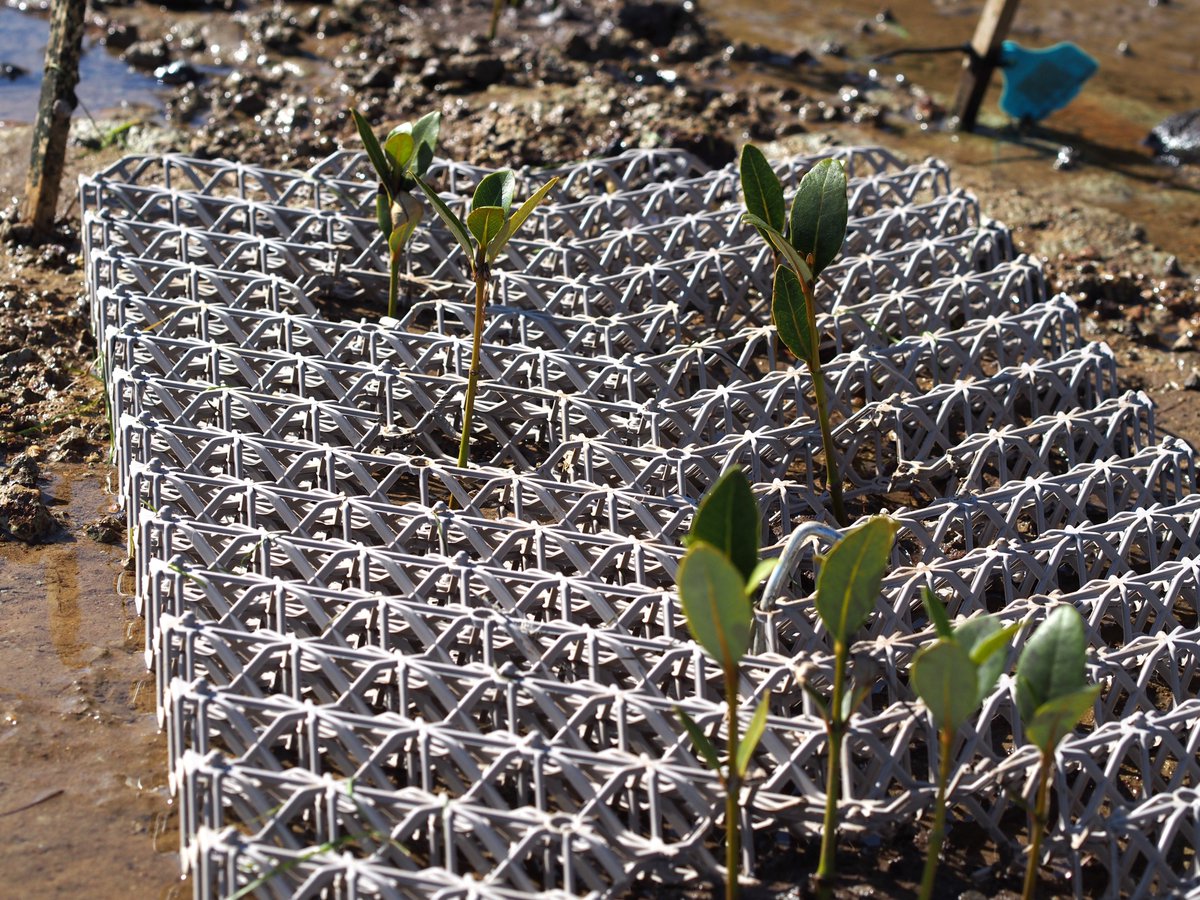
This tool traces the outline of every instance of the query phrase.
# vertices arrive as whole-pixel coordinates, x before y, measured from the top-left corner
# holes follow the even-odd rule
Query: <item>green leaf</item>
[[[719,772],[721,765],[716,749],[713,744],[689,715],[682,708],[674,707],[694,746],[710,769]]]
[[[1087,642],[1083,618],[1074,607],[1064,604],[1057,607],[1037,629],[1027,642],[1019,659],[1016,672],[1018,709],[1024,723],[1029,723],[1037,709],[1051,700],[1080,690],[1086,683],[1086,652]]]
[[[1050,752],[1056,747],[1063,737],[1072,732],[1081,718],[1092,706],[1100,690],[1100,685],[1091,685],[1075,691],[1059,695],[1039,706],[1034,713],[1026,726],[1026,733],[1029,740],[1044,752]]]
[[[722,552],[741,574],[744,583],[749,580],[758,563],[760,526],[759,511],[748,480],[739,466],[733,466],[723,474],[703,498],[695,515],[686,541],[689,546],[702,541]]]
[[[766,238],[771,245],[784,257],[786,261],[803,280],[811,284],[814,278],[812,270],[808,264],[788,241],[781,232],[775,229],[762,219],[752,214],[748,213],[742,216],[744,221],[756,227]]]
[[[955,638],[967,651],[972,662],[977,668],[977,703],[981,703],[992,691],[1007,662],[1010,639],[1020,627],[1020,623],[1001,628],[994,616],[984,616],[971,619],[959,626],[955,633]]]
[[[475,190],[470,206],[471,211],[486,207],[497,207],[501,208],[506,218],[510,210],[515,186],[515,176],[512,171],[506,169],[489,174],[480,181]]]
[[[432,162],[440,131],[440,112],[434,111],[423,116],[412,126],[412,133],[416,148],[411,167],[411,171],[417,176],[423,176]]]
[[[740,178],[747,211],[761,219],[780,232],[786,228],[786,218],[784,194],[779,179],[761,151],[753,144],[745,144],[742,149],[740,161]],[[766,240],[766,234],[760,231]]]
[[[393,257],[398,256],[423,218],[424,210],[419,201],[411,194],[407,192],[398,192],[391,209],[389,249]]]
[[[487,249],[492,241],[503,229],[505,222],[505,213],[503,209],[497,206],[487,206],[474,209],[468,214],[467,221],[468,227],[480,246]]]
[[[837,256],[845,239],[848,217],[847,177],[843,164],[837,160],[827,159],[818,163],[802,178],[791,208],[789,236],[792,245],[804,258],[811,254],[813,259],[812,270],[816,276]]]
[[[848,645],[851,636],[863,623],[878,601],[881,580],[888,563],[897,523],[886,516],[875,516],[862,525],[850,530],[830,551],[822,564],[817,584],[816,609],[835,642]]]
[[[493,244],[488,257],[489,262],[495,259],[506,243],[514,236],[534,210],[543,200],[558,182],[558,176],[553,177],[525,201],[517,211],[508,220],[503,231]]]
[[[376,207],[377,223],[382,234],[389,236],[392,230],[389,193],[382,182],[378,186],[376,198]]]
[[[744,578],[719,550],[706,543],[695,543],[689,549],[680,564],[677,579],[682,608],[692,634],[701,645],[722,667],[726,673],[732,672],[749,648],[752,617],[752,608],[744,594]]]
[[[390,181],[391,169],[387,157],[366,120],[357,110],[351,109],[351,113],[360,136],[372,165],[380,181],[386,185],[389,202],[392,198]]]
[[[392,163],[392,172],[397,173],[402,173],[406,170],[415,146],[411,133],[394,128],[384,143],[383,148]]]
[[[474,263],[473,247],[468,229],[459,218],[436,193],[422,179],[416,178],[417,184],[433,206],[435,211],[450,230],[468,257],[469,264],[473,267]]]
[[[816,353],[815,340],[809,325],[807,302],[799,278],[791,268],[781,265],[775,270],[771,314],[780,338],[792,353],[812,367]]]
[[[952,636],[953,630],[942,602],[930,588],[924,587],[921,592],[922,602],[940,638],[948,638]]]
[[[735,765],[739,777],[746,774],[754,752],[764,732],[767,721],[769,706],[769,695],[763,697],[756,709],[740,741]]]
[[[752,594],[759,586],[760,584],[768,578],[781,561],[779,557],[773,557],[759,560],[752,571],[746,583],[746,591],[748,595]]]
[[[910,677],[912,687],[928,708],[938,728],[958,729],[978,707],[974,686],[977,678],[976,667],[971,661],[965,648],[955,640],[942,639],[920,650],[913,662]]]

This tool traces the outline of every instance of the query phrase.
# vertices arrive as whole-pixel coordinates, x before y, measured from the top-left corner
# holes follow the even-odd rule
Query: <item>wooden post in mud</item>
[[[86,6],[86,0],[53,0],[49,39],[47,45],[37,119],[34,128],[29,172],[27,176],[23,217],[35,233],[48,233],[53,226],[64,165],[71,117],[76,105],[75,89],[79,78],[79,67]]]
[[[963,72],[952,114],[957,120],[959,130],[974,131],[978,113],[993,74],[1002,42],[1006,39],[1019,4],[1019,0],[987,0],[971,43],[972,52],[964,62]]]

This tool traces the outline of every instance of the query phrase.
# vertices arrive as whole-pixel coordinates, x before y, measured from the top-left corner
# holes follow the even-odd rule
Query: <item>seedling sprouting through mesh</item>
[[[355,110],[350,110],[370,161],[379,179],[376,203],[377,221],[388,246],[389,268],[388,316],[396,316],[400,262],[408,242],[423,216],[423,207],[412,192],[417,186],[417,179],[424,175],[433,159],[440,127],[440,113],[434,112],[425,115],[415,123],[404,123],[392,129],[381,144],[362,115]]]
[[[887,566],[898,524],[886,516],[876,516],[847,533],[821,561],[815,602],[817,611],[833,642],[835,659],[831,695],[826,699],[807,687],[825,724],[828,736],[828,756],[825,809],[820,860],[816,878],[817,894],[823,898],[831,897],[835,871],[836,840],[842,747],[850,718],[871,690],[872,684],[848,685],[849,648],[853,635],[865,622],[878,603],[882,578]]]
[[[953,742],[959,730],[993,690],[1005,663],[1010,637],[1020,628],[1019,624],[1003,628],[995,616],[974,617],[952,628],[940,601],[932,592],[927,589],[922,592],[923,603],[938,633],[938,641],[922,649],[914,659],[911,672],[912,686],[929,711],[938,732],[939,756],[936,800],[920,894],[922,900],[931,899],[945,827],[947,787],[950,779]]]
[[[705,763],[718,774],[726,797],[726,898],[732,900],[737,897],[740,848],[740,787],[767,722],[769,696],[763,696],[743,734],[738,718],[739,700],[739,665],[749,648],[754,616],[751,596],[777,563],[777,559],[759,560],[760,515],[748,481],[740,468],[733,467],[720,478],[702,501],[685,542],[689,548],[679,566],[678,587],[682,609],[693,636],[721,667],[726,690],[727,758],[723,766],[715,746],[685,710],[678,709],[679,717]]]
[[[471,359],[459,447],[458,465],[465,468],[469,463],[469,447],[476,391],[480,367],[480,351],[492,265],[499,253],[553,188],[559,178],[553,177],[533,193],[516,211],[511,211],[516,178],[511,170],[501,170],[483,177],[476,187],[465,224],[423,180],[417,177],[417,182],[466,254],[475,288],[475,301]]]
[[[749,143],[742,148],[740,172],[747,213],[744,219],[753,225],[783,261],[775,270],[772,303],[772,317],[784,345],[808,366],[812,379],[826,463],[826,477],[833,515],[842,527],[849,524],[843,502],[840,465],[832,434],[829,397],[822,366],[814,296],[816,277],[835,259],[845,238],[848,219],[847,177],[843,163],[832,159],[822,160],[803,176],[786,219],[783,189],[778,177],[759,149]]]
[[[1032,813],[1030,846],[1023,892],[1023,900],[1031,900],[1035,893],[1041,845],[1047,828],[1049,789],[1057,745],[1075,726],[1096,700],[1101,686],[1088,684],[1086,677],[1086,653],[1088,642],[1083,618],[1073,606],[1061,605],[1039,626],[1022,651],[1016,671],[1016,695],[1018,711],[1027,737],[1041,752],[1037,793]]]

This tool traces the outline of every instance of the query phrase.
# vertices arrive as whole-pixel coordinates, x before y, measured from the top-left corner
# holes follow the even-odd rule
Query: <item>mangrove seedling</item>
[[[845,237],[848,219],[847,177],[843,163],[832,159],[821,160],[802,177],[789,214],[785,216],[784,192],[778,177],[760,150],[749,143],[743,147],[740,162],[740,175],[747,211],[743,219],[754,226],[782,262],[775,267],[772,297],[772,318],[783,344],[810,369],[825,459],[826,483],[834,516],[841,527],[849,525],[843,502],[841,472],[830,420],[828,388],[824,378],[816,320],[814,293],[816,279],[838,254]]]
[[[553,177],[533,193],[515,212],[511,211],[515,186],[515,174],[510,170],[501,170],[483,177],[475,188],[465,224],[449,207],[418,175],[416,183],[428,198],[438,216],[442,219],[466,255],[475,289],[475,301],[472,350],[457,463],[461,468],[468,465],[475,396],[480,368],[480,355],[484,318],[493,263],[503,248],[557,183],[558,177]]]
[[[805,686],[825,724],[828,736],[828,760],[825,807],[820,858],[815,880],[819,897],[830,898],[836,871],[836,833],[838,825],[838,801],[841,789],[839,777],[843,743],[851,717],[872,688],[872,684],[847,685],[849,650],[854,632],[861,627],[877,604],[882,578],[888,563],[898,523],[886,516],[876,516],[846,533],[820,562],[815,602],[817,613],[832,639],[834,648],[834,671],[831,695],[826,699],[809,686]]]
[[[950,774],[954,738],[962,726],[979,708],[994,688],[1006,661],[1010,638],[1020,627],[1020,622],[1003,628],[995,616],[988,615],[972,618],[952,628],[939,599],[927,588],[922,595],[923,602],[938,635],[937,641],[918,652],[913,661],[910,678],[911,685],[928,710],[938,733],[939,761],[935,807],[919,897],[923,900],[931,899],[940,853],[944,839],[947,808],[946,797]]]
[[[1042,842],[1047,829],[1049,788],[1055,757],[1055,749],[1064,736],[1072,731],[1081,718],[1092,706],[1100,690],[1100,685],[1087,683],[1086,672],[1087,641],[1083,618],[1073,606],[1059,605],[1032,635],[1020,655],[1016,671],[1016,697],[1018,712],[1027,737],[1041,752],[1036,798],[1031,818],[1031,838],[1023,892],[1023,900],[1033,900]]]
[[[381,144],[362,115],[356,110],[350,110],[359,134],[379,181],[376,198],[376,212],[378,225],[387,242],[389,261],[388,317],[395,317],[396,311],[400,262],[408,242],[423,216],[423,206],[412,192],[432,161],[440,127],[440,112],[431,112],[413,123],[404,123],[391,130]]]
[[[725,794],[726,852],[726,898],[737,898],[740,848],[740,788],[766,724],[769,698],[765,696],[754,711],[744,733],[738,720],[739,698],[739,664],[749,649],[753,620],[752,594],[778,561],[759,559],[760,514],[746,477],[738,467],[733,467],[718,480],[700,504],[685,542],[688,548],[678,571],[678,587],[683,613],[694,638],[722,669],[726,692],[726,760],[723,766],[715,745],[683,709],[676,710],[698,753],[719,778]]]

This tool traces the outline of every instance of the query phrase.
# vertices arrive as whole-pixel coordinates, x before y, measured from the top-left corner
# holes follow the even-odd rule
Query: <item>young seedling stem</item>
[[[1049,789],[1054,760],[1054,755],[1052,751],[1048,753],[1043,752],[1039,768],[1039,781],[1031,823],[1031,837],[1022,895],[1025,900],[1031,900],[1035,897],[1038,872],[1040,863],[1041,847],[1047,829]]]
[[[946,726],[939,730],[939,760],[937,793],[919,896],[923,900],[929,900],[932,896],[941,850],[944,842],[946,815],[947,817],[946,798],[951,771],[954,731]]]
[[[835,667],[829,719],[826,723],[829,743],[825,806],[820,857],[816,879],[819,896],[824,900],[832,896],[832,888],[836,873],[836,835],[838,824],[838,802],[840,795],[840,771],[845,724],[840,714],[844,701],[845,680],[847,663],[847,646],[838,640],[835,644]]]
[[[801,178],[789,215],[785,215],[783,188],[772,167],[755,146],[744,145],[739,168],[747,211],[745,218],[771,247],[776,264],[770,311],[781,340],[798,359],[807,365],[812,381],[825,460],[825,473],[832,515],[843,529],[850,524],[843,498],[841,467],[832,431],[829,397],[820,356],[820,341],[816,323],[815,282],[819,274],[836,257],[845,238],[848,220],[848,189],[845,168],[836,160],[822,160]]]
[[[416,182],[465,254],[470,268],[475,295],[471,358],[463,410],[463,420],[459,443],[458,466],[469,466],[470,437],[481,363],[481,348],[487,302],[494,263],[499,253],[553,188],[559,179],[552,178],[538,189],[516,210],[512,210],[515,176],[511,170],[502,170],[485,176],[476,187],[465,222],[419,177]]]
[[[736,762],[739,752],[739,730],[737,718],[738,704],[738,671],[736,666],[726,668],[724,674],[726,689],[727,723],[727,757],[730,762],[726,771],[725,798],[726,845],[725,861],[726,872],[733,875],[726,879],[726,900],[737,900],[739,892],[740,850],[740,803],[741,781]]]
[[[476,259],[473,268],[475,292],[475,302],[472,339],[472,349],[468,380],[464,404],[464,426],[461,431],[457,464],[461,467],[469,466],[470,424],[473,420],[474,405],[481,365],[480,355],[490,276],[490,268],[484,256],[483,249],[478,249],[476,255]]]

